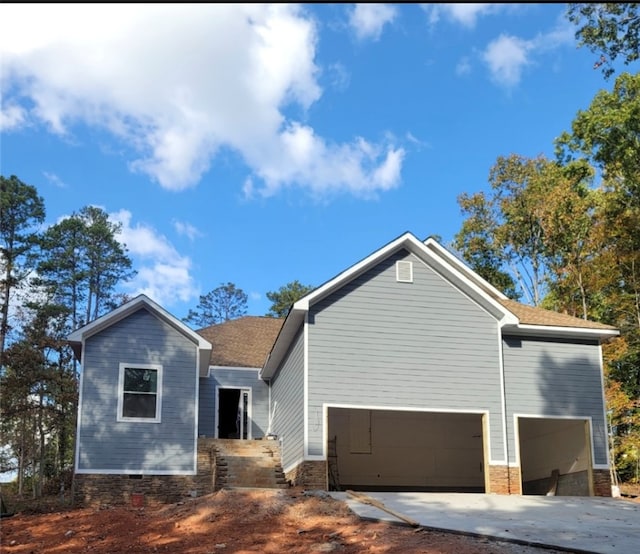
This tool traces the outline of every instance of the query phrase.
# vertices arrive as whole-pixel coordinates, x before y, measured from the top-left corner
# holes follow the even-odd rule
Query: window
[[[162,366],[155,365],[133,364],[120,363],[119,384],[118,411],[117,421],[131,421],[155,423],[160,422],[161,408]]]

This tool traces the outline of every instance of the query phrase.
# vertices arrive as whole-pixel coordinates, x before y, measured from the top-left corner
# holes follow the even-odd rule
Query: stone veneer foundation
[[[594,492],[594,496],[608,497],[612,497],[611,480],[611,476],[609,470],[597,470],[593,469]]]
[[[304,461],[297,465],[290,471],[285,473],[286,479],[294,486],[300,486],[311,489],[328,490],[327,475],[327,465],[326,461]]]

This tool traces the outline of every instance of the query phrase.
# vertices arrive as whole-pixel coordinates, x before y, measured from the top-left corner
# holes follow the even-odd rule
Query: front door
[[[251,388],[227,388],[217,387],[216,434],[216,438],[235,439],[251,439]]]

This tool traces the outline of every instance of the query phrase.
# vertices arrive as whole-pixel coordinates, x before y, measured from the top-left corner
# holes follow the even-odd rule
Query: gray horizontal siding
[[[602,381],[600,365],[601,353],[598,344],[577,344],[566,341],[536,340],[507,337],[503,340],[507,418],[510,461],[514,463],[516,450],[513,413],[550,416],[592,417],[594,441],[594,464],[607,464],[607,438],[604,414]]]
[[[216,387],[251,388],[251,417],[252,424],[251,435],[253,439],[265,437],[268,430],[269,416],[269,392],[267,383],[258,377],[259,370],[240,369],[223,369],[218,368],[211,370],[210,377],[200,378],[199,425],[199,434],[209,437],[215,437],[216,393]]]
[[[405,250],[384,261],[312,307],[310,311],[308,330],[309,426],[309,454],[322,454],[322,410],[323,403],[439,411],[488,411],[491,436],[491,458],[500,461],[504,459],[499,342],[497,321],[430,267]],[[395,262],[399,260],[413,261],[413,283],[396,282]]]
[[[281,439],[282,451],[282,464],[285,470],[304,456],[304,344],[302,328],[298,333],[280,367],[271,381],[272,391],[273,431]]]
[[[81,418],[79,424],[79,470],[86,470],[187,472],[194,470],[194,455],[195,413],[197,378],[197,346],[185,336],[144,309],[142,309],[88,339],[84,347],[83,364]],[[158,364],[163,366],[161,423],[117,422],[119,364],[123,362],[134,364]]]

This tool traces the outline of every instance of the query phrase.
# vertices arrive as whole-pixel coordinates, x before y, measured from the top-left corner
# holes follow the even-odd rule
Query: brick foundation
[[[521,483],[520,468],[515,467],[491,465],[487,467],[489,472],[488,479],[488,488],[487,493],[500,494],[505,495],[514,494],[518,495],[522,494]]]
[[[609,470],[598,470],[594,469],[593,474],[594,496],[608,497],[612,497],[611,482],[611,478]]]
[[[327,475],[327,465],[326,461],[306,461],[301,463],[285,474],[286,479],[294,486],[300,486],[311,489],[328,490]]]

